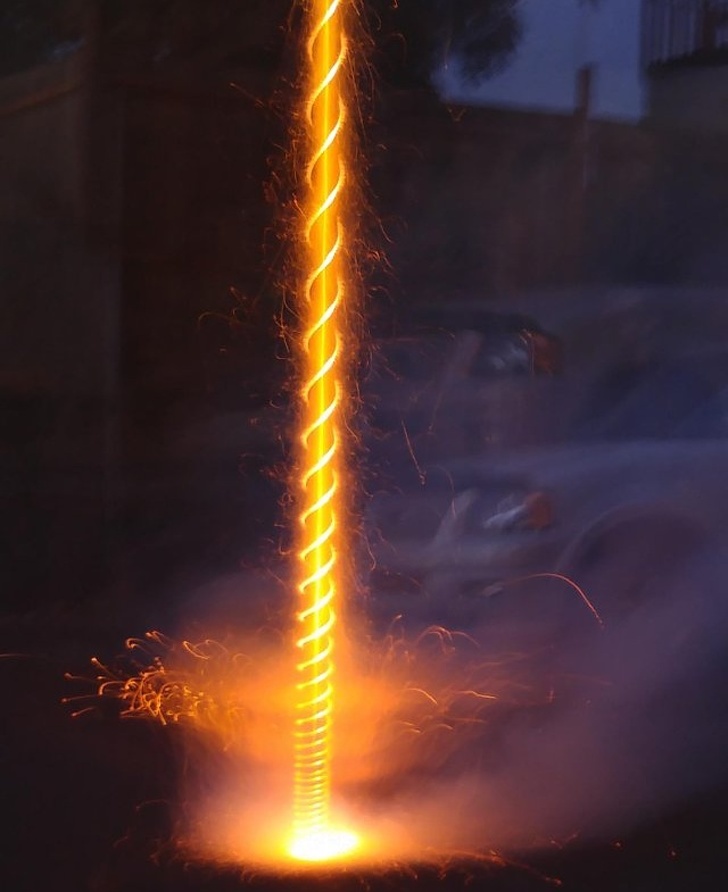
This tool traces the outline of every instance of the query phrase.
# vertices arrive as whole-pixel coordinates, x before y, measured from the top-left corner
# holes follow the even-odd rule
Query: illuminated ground
[[[189,869],[170,855],[169,840],[176,792],[173,739],[160,728],[141,722],[119,723],[113,715],[73,723],[58,700],[67,692],[61,674],[70,665],[82,665],[82,654],[111,644],[123,632],[103,620],[40,613],[31,622],[5,619],[2,628],[5,651],[27,653],[22,660],[7,656],[0,663],[5,731],[2,740],[4,803],[13,820],[7,823],[2,848],[11,857],[3,874],[7,887],[16,890],[118,892],[154,890],[231,890],[240,887],[239,870],[196,865]],[[679,807],[663,808],[640,828],[588,846],[576,840],[540,852],[512,853],[514,864],[498,867],[465,863],[441,874],[433,867],[416,868],[418,880],[409,872],[392,871],[366,880],[371,889],[465,889],[473,874],[494,890],[535,890],[552,888],[544,877],[559,876],[566,890],[679,890],[704,887],[723,865],[728,791],[717,790]],[[247,879],[255,889],[302,888],[296,877],[277,878],[262,874]],[[360,889],[360,879],[349,874],[321,884],[329,889]],[[319,886],[308,875],[305,887]]]

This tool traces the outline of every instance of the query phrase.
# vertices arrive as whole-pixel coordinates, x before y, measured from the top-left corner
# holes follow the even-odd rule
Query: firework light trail
[[[398,613],[382,641],[354,634],[344,649],[337,614],[345,614],[346,558],[351,551],[346,534],[348,373],[353,347],[348,324],[357,287],[348,214],[354,192],[350,126],[351,43],[346,20],[355,16],[354,0],[300,0],[308,22],[301,129],[292,143],[305,146],[306,157],[300,167],[303,190],[297,246],[301,273],[298,293],[300,398],[297,436],[296,633],[280,633],[279,616],[290,620],[290,592],[276,586],[276,629],[265,625],[256,631],[240,629],[222,644],[209,637],[177,641],[156,631],[127,641],[127,656],[117,665],[93,660],[95,678],[89,680],[95,693],[65,699],[78,704],[75,715],[93,711],[103,697],[119,701],[123,717],[155,720],[184,732],[185,788],[190,794],[174,845],[205,860],[300,871],[306,862],[387,869],[394,863],[436,861],[471,847],[480,859],[484,839],[532,840],[527,824],[515,833],[503,816],[512,812],[507,779],[500,792],[477,782],[485,765],[498,758],[511,716],[549,707],[554,700],[551,676],[545,689],[539,664],[496,646],[491,654],[473,637],[432,624],[411,640]],[[332,766],[336,765],[335,792],[345,799],[358,835],[343,829],[332,798]],[[251,599],[258,591],[269,608],[274,595],[252,577],[246,585]],[[509,642],[509,616],[501,626]],[[498,645],[498,629],[491,631],[491,643]]]
[[[342,495],[341,480],[343,321],[344,302],[348,296],[342,211],[347,181],[346,165],[347,112],[344,95],[348,49],[345,20],[347,0],[310,0],[307,6],[310,22],[307,44],[307,90],[305,122],[309,152],[306,174],[307,195],[302,243],[308,269],[301,296],[303,375],[300,445],[301,507],[299,533],[300,580],[299,584],[297,694],[294,740],[294,787],[292,856],[307,860],[325,860],[355,845],[353,836],[331,829],[331,781],[334,651],[337,590],[341,575],[338,554]]]
[[[158,632],[127,640],[127,656],[118,666],[93,659],[95,697],[120,701],[122,717],[151,719],[185,734],[185,788],[190,795],[175,846],[205,860],[271,866],[277,871],[345,867],[384,869],[408,861],[444,863],[455,851],[493,860],[493,853],[481,854],[483,838],[511,833],[502,819],[504,810],[484,806],[495,794],[476,783],[483,759],[495,759],[501,731],[511,714],[552,703],[552,692],[534,684],[531,663],[509,653],[486,654],[473,637],[432,624],[411,640],[396,616],[381,642],[364,634],[345,638],[336,614],[351,618],[343,594],[349,582],[347,512],[350,490],[346,462],[351,361],[354,346],[349,324],[358,287],[350,212],[356,192],[351,114],[353,108],[351,35],[347,23],[356,16],[355,0],[301,0],[306,22],[303,94],[293,146],[302,146],[300,216],[296,244],[300,275],[297,295],[299,400],[296,464],[296,621],[293,635],[239,630],[223,643],[209,637],[177,641]],[[77,715],[94,710],[86,694],[66,699],[78,704]],[[290,620],[290,592],[276,590],[276,599]],[[338,814],[338,800],[346,801],[347,817]]]

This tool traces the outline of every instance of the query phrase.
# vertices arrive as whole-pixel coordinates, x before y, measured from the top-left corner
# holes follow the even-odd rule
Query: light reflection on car
[[[571,339],[565,326],[564,337],[550,336],[559,347],[559,374],[538,375],[513,365],[509,376],[474,377],[475,362],[464,362],[443,388],[444,375],[421,376],[418,393],[428,393],[428,407],[436,406],[435,422],[410,439],[410,463],[418,459],[417,476],[408,472],[406,459],[393,462],[389,479],[379,477],[367,511],[366,532],[372,559],[371,588],[383,611],[393,608],[414,615],[431,613],[435,606],[445,621],[480,616],[549,573],[567,577],[583,588],[606,619],[618,620],[659,594],[660,587],[708,549],[722,558],[728,538],[728,476],[723,439],[728,432],[728,352],[718,342],[718,331],[689,331],[681,341],[671,322],[680,303],[666,300],[663,305],[621,309],[618,323],[637,333],[632,354],[619,338],[591,354],[584,350],[578,362],[570,362]],[[512,420],[517,411],[533,415],[531,429],[519,441]],[[553,598],[565,610],[581,609],[565,583]],[[461,356],[467,355],[470,333],[452,336]],[[599,322],[594,321],[592,335],[598,338]],[[518,392],[511,386],[521,373]]]

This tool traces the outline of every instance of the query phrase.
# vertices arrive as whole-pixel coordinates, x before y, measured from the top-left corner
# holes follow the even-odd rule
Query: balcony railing
[[[680,61],[702,60],[709,61],[718,53],[728,52],[728,0],[643,0],[642,39],[642,59],[645,67]]]

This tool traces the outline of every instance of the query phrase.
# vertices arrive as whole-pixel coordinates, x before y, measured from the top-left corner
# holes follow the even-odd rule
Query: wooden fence
[[[723,0],[644,0],[642,28],[642,58],[645,67],[695,59],[703,59],[722,50],[728,51],[728,3]]]

